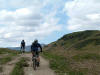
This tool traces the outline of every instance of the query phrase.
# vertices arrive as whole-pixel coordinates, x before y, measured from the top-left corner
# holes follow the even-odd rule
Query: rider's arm
[[[42,47],[39,43],[39,46],[41,50],[42,53]]]
[[[24,44],[26,47],[25,41]]]

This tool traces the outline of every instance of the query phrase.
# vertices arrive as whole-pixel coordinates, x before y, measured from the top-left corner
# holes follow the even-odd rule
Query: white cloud
[[[87,18],[91,20],[100,20],[100,14],[90,14],[86,16],[88,17]]]
[[[93,29],[93,30],[97,29],[100,30],[100,0],[87,0],[89,1],[85,0],[71,0],[73,1],[66,2],[64,10],[65,11],[67,16],[69,17],[67,29],[75,31],[82,30],[89,30]]]
[[[11,37],[11,33],[8,33],[4,35],[4,38],[8,38]]]
[[[46,7],[46,2],[48,2],[48,0],[47,0],[42,3],[41,4],[41,0],[31,0],[27,2],[26,0],[20,0],[13,2],[15,0],[11,0],[6,4],[10,4],[8,6],[8,8],[14,8],[14,10],[7,10],[7,7],[5,6],[1,6],[0,8],[4,8],[6,9],[1,9],[0,12],[0,43],[3,43],[0,47],[3,46],[3,47],[8,46],[18,46],[21,40],[24,39],[29,43],[26,44],[30,44],[35,38],[42,39],[46,36],[50,35],[52,32],[56,31],[60,31],[61,29],[61,25],[58,24],[59,20],[60,19],[55,17],[57,12],[58,11],[54,9],[48,13],[45,13],[41,10],[44,10],[45,5]],[[3,4],[7,3],[5,1],[7,0],[0,0]]]

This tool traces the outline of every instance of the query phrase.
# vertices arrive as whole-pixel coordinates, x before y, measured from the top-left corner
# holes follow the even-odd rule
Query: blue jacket
[[[38,51],[38,48],[40,48],[42,52],[42,48],[40,44],[39,43],[35,43],[31,45],[31,51]]]

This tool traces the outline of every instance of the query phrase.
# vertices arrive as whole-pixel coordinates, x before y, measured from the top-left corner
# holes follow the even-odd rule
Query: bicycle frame
[[[33,65],[34,70],[36,70],[37,66],[37,57],[36,52],[34,52],[34,56],[32,57]]]

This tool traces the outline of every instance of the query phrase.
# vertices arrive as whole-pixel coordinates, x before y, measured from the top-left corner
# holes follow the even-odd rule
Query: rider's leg
[[[40,62],[39,53],[37,53],[37,67],[41,66],[40,65]]]
[[[36,52],[37,56],[37,61],[40,62],[39,52],[38,51]]]
[[[23,46],[23,52],[25,52],[25,46]]]
[[[32,52],[32,60],[33,62],[34,51],[30,51]]]
[[[32,51],[32,58],[34,55],[34,51]]]
[[[40,58],[38,56],[37,61],[37,67],[41,66],[40,65]]]
[[[40,62],[40,57],[38,55],[38,62]]]
[[[21,53],[23,53],[23,46],[21,46]]]
[[[22,47],[21,45],[20,52],[22,52]]]
[[[24,54],[24,47],[22,47],[22,51]]]
[[[22,48],[22,52],[24,53],[24,45]]]

